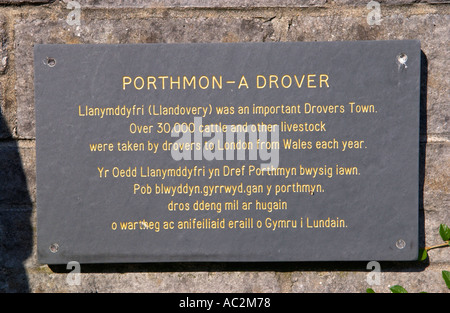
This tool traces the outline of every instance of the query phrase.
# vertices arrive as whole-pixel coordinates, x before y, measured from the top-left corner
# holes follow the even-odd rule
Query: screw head
[[[404,53],[400,53],[397,57],[397,59],[398,63],[402,65],[406,65],[407,59],[408,61],[408,56]]]
[[[56,60],[54,58],[48,57],[46,61],[46,64],[50,67],[54,67],[56,64]]]
[[[59,247],[60,246],[56,243],[54,243],[50,245],[49,249],[52,253],[56,253],[58,251]]]
[[[406,242],[402,239],[400,239],[396,241],[396,246],[398,249],[402,249],[406,247]]]

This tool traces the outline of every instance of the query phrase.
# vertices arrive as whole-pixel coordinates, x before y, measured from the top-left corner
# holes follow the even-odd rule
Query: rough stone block
[[[448,3],[448,0],[395,0],[376,0],[374,1],[379,3],[381,7],[389,5],[389,6],[396,5],[402,5],[411,4],[419,2],[422,3],[435,4]],[[350,0],[334,0],[334,3],[341,5],[346,4],[344,5],[361,6],[367,6],[370,1]]]
[[[447,209],[450,205],[450,187],[448,183],[450,180],[450,143],[437,143],[435,144],[427,144],[426,148],[425,171],[423,180],[423,200],[424,210],[433,211],[441,211],[443,215],[440,217],[441,222],[450,224],[450,213]]]
[[[125,273],[103,273],[99,271],[90,271],[81,265],[80,285],[76,286],[69,285],[66,280],[68,271],[54,272],[43,266],[27,272],[31,292],[129,292],[144,291],[154,293],[169,293],[178,292],[185,293],[208,292],[225,293],[303,293],[307,292],[322,293],[365,293],[367,288],[372,288],[378,293],[390,293],[389,287],[395,285],[401,285],[411,293],[415,293],[423,291],[431,293],[446,293],[448,290],[441,276],[442,267],[436,266],[418,268],[406,266],[399,267],[394,265],[384,263],[380,263],[379,281],[375,284],[368,284],[370,271],[366,267],[367,263],[360,263],[342,268],[331,265],[299,264],[284,266],[282,270],[274,265],[268,269],[256,269],[243,267],[237,270],[221,271],[216,267],[210,268],[207,272],[198,270],[190,271],[158,271],[151,267],[142,270]]]
[[[432,246],[443,242],[439,234],[439,225],[442,223],[450,226],[450,211],[446,208],[450,207],[450,187],[448,183],[450,180],[450,143],[435,143],[426,145],[426,156],[424,161],[424,177],[420,179],[423,180],[423,195],[422,197],[424,214],[423,221],[423,228],[424,235],[423,242],[424,246]],[[429,255],[433,262],[447,262],[450,258],[450,247],[447,249],[440,249],[432,250]]]
[[[1,74],[5,73],[8,61],[7,46],[8,41],[6,27],[6,18],[2,15],[0,15],[0,74]]]
[[[445,224],[449,226],[450,222],[450,215],[448,211],[442,210],[429,210],[425,212],[425,232],[426,234],[424,247],[428,247],[438,245],[444,243],[439,233],[440,224]],[[450,247],[442,247],[429,250],[428,253],[429,262],[436,263],[447,263],[450,259]],[[441,203],[448,207],[450,204],[450,198],[448,193],[446,199],[441,200]]]
[[[10,4],[14,5],[21,4],[40,4],[53,2],[55,0],[0,0],[0,4]]]
[[[8,129],[6,120],[3,113],[5,109],[3,94],[3,89],[1,83],[0,86],[0,139],[7,138],[11,136]]]
[[[215,0],[208,1],[204,0],[158,0],[154,1],[138,0],[129,1],[125,0],[116,1],[112,0],[80,0],[78,1],[82,8],[90,7],[101,8],[243,8],[266,7],[301,7],[320,6],[325,4],[327,0],[263,0],[259,1],[251,0],[225,0],[227,1]]]

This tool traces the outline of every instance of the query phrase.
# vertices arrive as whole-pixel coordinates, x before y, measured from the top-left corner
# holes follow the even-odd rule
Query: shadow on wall
[[[420,89],[420,130],[419,132],[420,136],[419,159],[419,247],[424,249],[425,245],[425,231],[424,224],[425,226],[424,197],[423,199],[424,192],[425,172],[427,136],[427,88],[428,66],[428,61],[426,56],[421,50],[421,66]]]
[[[31,198],[28,191],[26,178],[22,163],[17,141],[13,140],[11,135],[0,111],[0,292],[4,293],[29,292],[29,285],[26,271],[23,263],[31,255],[33,238],[31,222],[32,204]]]

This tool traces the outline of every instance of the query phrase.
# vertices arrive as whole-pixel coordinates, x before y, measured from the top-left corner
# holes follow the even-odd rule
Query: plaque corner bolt
[[[397,248],[401,250],[402,249],[406,247],[406,242],[402,239],[398,239],[400,240],[397,240],[395,244]]]
[[[399,53],[396,58],[399,65],[405,68],[407,68],[406,61],[407,63],[408,58],[407,54],[402,52],[403,53]]]
[[[44,61],[43,60],[44,64],[50,67],[54,67],[56,64],[56,59],[52,57],[47,57]]]
[[[49,250],[53,253],[57,253],[59,249],[59,245],[56,243],[54,243],[49,246]]]

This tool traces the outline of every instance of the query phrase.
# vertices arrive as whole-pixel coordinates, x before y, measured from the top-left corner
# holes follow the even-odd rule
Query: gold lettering
[[[278,86],[277,80],[278,82],[278,76],[276,75],[270,75],[269,78],[269,88],[272,88],[272,83],[275,84],[276,88],[280,88]]]
[[[124,91],[126,87],[124,86],[131,84],[132,80],[131,77],[127,76],[123,76],[123,89]]]
[[[183,76],[183,89],[186,89],[186,85],[189,86],[193,85],[192,89],[196,89],[195,76],[192,76],[190,80],[188,80],[186,76]]]
[[[288,75],[284,75],[281,80],[281,83],[284,88],[289,88],[291,86],[292,82],[292,78]],[[287,84],[285,84],[285,78],[288,78],[289,83]]]
[[[170,76],[170,89],[173,89],[173,85],[176,85],[174,84],[178,85],[178,88],[176,89],[180,89],[181,82],[180,81],[180,76],[177,77],[179,78],[175,81],[174,81],[172,76]]]
[[[264,88],[266,85],[266,78],[262,75],[257,75],[257,88],[260,89]],[[264,83],[263,84],[262,86],[260,83],[260,79],[262,79]]]
[[[300,88],[301,88],[305,77],[305,75],[302,75],[302,77],[300,82],[300,84],[296,75],[294,75],[294,77],[296,81],[297,87]]]
[[[328,79],[329,78],[327,74],[320,74],[320,88],[322,88],[322,83],[325,83],[327,87],[328,88],[329,88]]]
[[[242,86],[246,86],[244,87],[249,88],[248,84],[244,75],[241,78],[238,88],[239,90],[241,87]]]
[[[209,87],[209,80],[207,76],[201,76],[198,81],[198,84],[200,88],[205,89]],[[206,84],[204,85],[202,85],[202,80],[206,80]]]
[[[308,74],[307,83],[308,88],[316,88],[316,86],[314,85],[312,85],[310,84],[316,82],[314,81],[314,77],[317,75],[313,74]]]
[[[147,87],[148,91],[150,89],[150,85],[153,85],[153,88],[156,89],[157,89],[156,84],[155,86],[156,78],[153,76],[148,76],[147,79]]]
[[[215,77],[217,76],[212,76],[212,87],[214,90],[216,85],[219,89],[222,89],[222,76],[220,76],[219,80]]]
[[[140,90],[144,87],[144,79],[141,77],[139,76],[135,78],[133,83],[135,88],[135,89]],[[139,87],[136,83],[138,79],[139,80],[141,81],[141,85]]]
[[[166,78],[167,80],[168,76],[158,76],[159,79],[161,79],[162,84],[162,88],[164,91],[165,87],[165,80]]]

